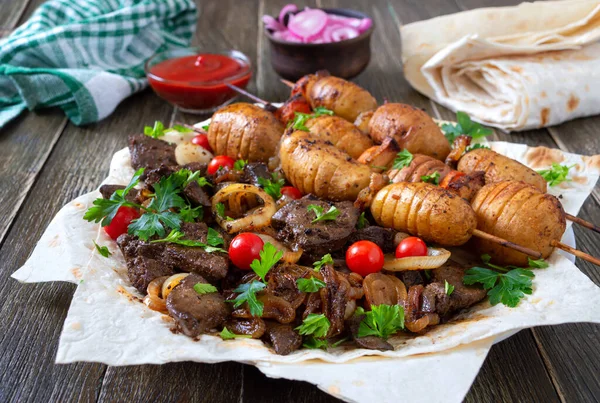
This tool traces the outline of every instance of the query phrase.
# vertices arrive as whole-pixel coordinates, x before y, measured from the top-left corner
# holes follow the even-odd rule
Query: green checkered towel
[[[0,41],[0,128],[27,108],[31,110],[53,106],[61,107],[73,123],[80,125],[100,120],[109,115],[124,98],[144,88],[147,84],[144,72],[144,64],[153,54],[170,48],[187,46],[195,30],[197,12],[194,0],[50,0],[37,9],[30,19],[7,38]]]

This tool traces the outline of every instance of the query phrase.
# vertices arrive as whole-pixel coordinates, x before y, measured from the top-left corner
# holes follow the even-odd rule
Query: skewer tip
[[[280,79],[281,82],[291,88],[293,88],[295,84],[295,83],[292,82],[288,80],[284,79]]]

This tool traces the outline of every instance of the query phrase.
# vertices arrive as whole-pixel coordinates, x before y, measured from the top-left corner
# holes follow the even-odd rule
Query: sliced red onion
[[[279,23],[276,19],[271,16],[267,15],[266,15],[262,17],[262,20],[265,26],[265,28],[270,30],[277,31],[282,31],[286,30],[286,28],[283,24]]]
[[[280,40],[289,42],[298,43],[302,43],[303,41],[302,39],[294,35],[288,30],[283,30],[285,31],[277,31],[273,33],[273,37]]]
[[[298,8],[295,4],[289,4],[285,6],[284,6],[280,12],[279,15],[278,20],[283,26],[285,23],[285,16],[289,13],[297,12]]]
[[[318,36],[328,23],[328,15],[323,11],[319,9],[310,9],[291,16],[287,26],[292,33],[306,40],[310,40],[310,39]]]
[[[348,17],[332,14],[328,14],[329,19],[333,21],[338,22],[344,25],[349,26],[356,28],[358,28],[361,23],[362,20],[360,19]]]
[[[359,26],[357,27],[360,33],[362,33],[368,30],[372,25],[372,20],[369,18],[366,18],[362,19]]]
[[[355,29],[351,27],[345,26],[347,27],[341,27],[332,31],[331,33],[331,37],[334,42],[337,42],[357,37],[360,33]]]

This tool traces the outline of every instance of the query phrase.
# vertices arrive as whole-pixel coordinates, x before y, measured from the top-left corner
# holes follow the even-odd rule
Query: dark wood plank
[[[2,3],[2,13],[0,13],[0,38],[8,36],[23,18],[22,18],[25,13],[30,0],[25,0],[23,1],[11,1]]]

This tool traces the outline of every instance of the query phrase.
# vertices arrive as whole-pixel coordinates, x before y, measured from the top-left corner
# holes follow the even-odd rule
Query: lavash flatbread
[[[516,7],[486,8],[463,12],[409,24],[401,28],[402,40],[402,55],[405,76],[414,88],[451,109],[465,111],[476,121],[506,130],[522,130],[552,125],[576,118],[600,113],[600,34],[600,0],[567,0],[563,1],[524,3]]]

